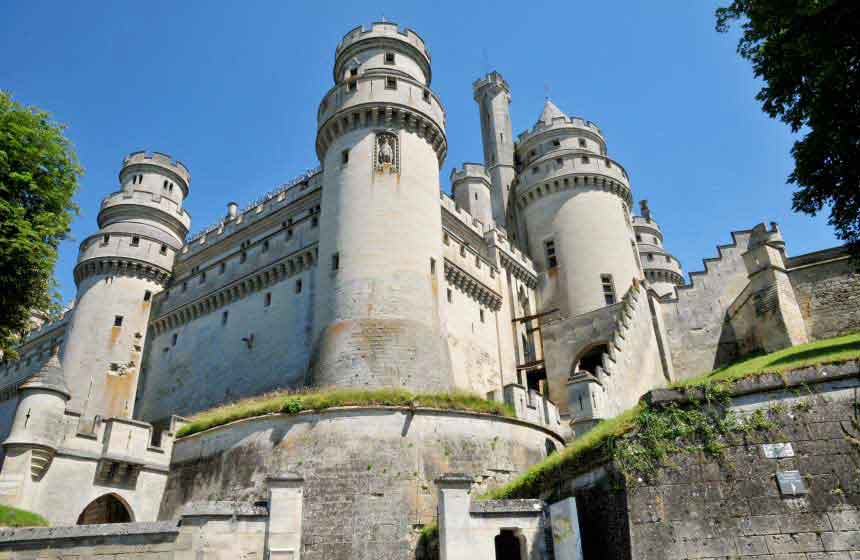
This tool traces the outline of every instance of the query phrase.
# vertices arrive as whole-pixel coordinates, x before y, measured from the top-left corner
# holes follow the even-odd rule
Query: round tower
[[[442,271],[439,172],[447,150],[444,109],[431,89],[430,56],[421,38],[412,30],[400,30],[394,23],[375,23],[368,29],[359,27],[349,32],[337,48],[334,69],[335,86],[323,97],[318,114],[317,153],[323,168],[323,183],[319,262],[320,269],[316,300],[317,345],[312,370],[314,383],[320,385],[394,386],[420,390],[438,390],[450,387],[450,362],[441,333],[437,299]]]
[[[484,161],[492,186],[492,212],[495,222],[502,226],[506,226],[507,218],[509,192],[515,175],[514,158],[514,141],[510,116],[511,91],[506,81],[499,73],[494,71],[477,80],[473,84],[474,99],[478,103],[481,122],[482,142],[484,153]]]
[[[568,117],[548,99],[541,115],[532,129],[520,134],[516,150],[519,171],[513,196],[528,247],[539,271],[545,273],[541,287],[541,300],[544,308],[559,307],[571,315],[586,313],[619,301],[631,286],[634,279],[642,277],[630,216],[631,194],[627,173],[620,164],[608,157],[605,139],[596,124],[578,117]]]
[[[452,169],[450,177],[452,188],[452,195],[457,207],[462,208],[475,218],[479,219],[486,227],[494,222],[491,195],[492,189],[490,179],[483,165],[472,163],[464,163],[461,169]]]
[[[161,290],[171,273],[176,252],[181,249],[190,224],[190,216],[181,206],[189,190],[190,174],[182,163],[165,154],[137,152],[126,157],[119,174],[120,190],[107,196],[102,202],[98,217],[99,230],[81,243],[74,273],[77,289],[74,313],[66,336],[63,365],[66,377],[72,389],[70,408],[80,411],[84,417],[128,417],[132,412],[140,362],[153,295]]]
[[[641,200],[640,205],[640,216],[633,216],[633,222],[638,251],[646,280],[652,289],[660,296],[674,295],[676,287],[684,284],[683,271],[679,260],[665,249],[663,234],[658,223],[654,221],[646,200]]]
[[[4,473],[30,474],[34,479],[39,479],[49,465],[64,436],[64,418],[66,407],[70,394],[58,356],[59,346],[56,345],[49,359],[36,374],[27,379],[19,388],[19,399],[9,435],[3,443],[5,455]]]

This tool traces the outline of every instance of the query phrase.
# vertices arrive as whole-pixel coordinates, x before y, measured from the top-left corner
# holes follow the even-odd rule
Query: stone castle
[[[134,152],[123,159],[118,190],[103,198],[96,231],[82,241],[74,274],[78,296],[64,316],[27,334],[18,359],[0,368],[0,437],[3,441],[0,502],[38,512],[56,525],[116,522],[165,522],[181,515],[254,515],[263,505],[293,519],[268,548],[272,558],[406,558],[418,528],[433,519],[437,502],[434,480],[450,472],[467,473],[484,488],[507,481],[598,423],[632,406],[651,389],[712,370],[750,352],[769,351],[860,329],[860,305],[845,306],[845,293],[860,294],[860,285],[843,247],[790,258],[776,224],[739,231],[686,284],[680,263],[664,245],[664,235],[643,199],[635,216],[629,172],[609,155],[606,138],[594,122],[569,116],[548,100],[533,127],[514,136],[510,121],[511,86],[494,71],[473,83],[484,148],[483,163],[465,163],[450,174],[451,197],[441,192],[439,172],[447,153],[445,109],[431,87],[431,55],[419,34],[386,22],[348,32],[336,49],[332,85],[319,103],[316,149],[321,165],[241,209],[230,201],[224,219],[192,236],[184,202],[191,193],[191,173],[182,162],[161,153]],[[290,417],[266,416],[175,439],[182,418],[224,403],[274,390],[328,387],[403,387],[417,393],[467,391],[514,406],[518,418],[426,409],[356,408]],[[329,527],[349,528],[335,538]]]

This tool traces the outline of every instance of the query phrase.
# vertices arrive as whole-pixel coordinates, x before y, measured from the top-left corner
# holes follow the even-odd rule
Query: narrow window
[[[605,161],[607,168],[611,168],[612,167],[612,163],[611,160],[607,159],[605,159]]]
[[[302,281],[303,280],[299,279],[295,281],[295,293],[297,294],[301,293],[302,289]]]
[[[638,242],[642,242],[642,238],[641,234],[636,234],[636,241]]]
[[[267,240],[266,239],[263,243],[262,248],[262,252],[267,252],[269,248],[269,241]]]
[[[168,188],[169,192],[172,192],[173,190],[174,185],[171,183],[170,183]]]
[[[396,90],[397,88],[397,81],[395,78],[391,77],[387,77],[386,79],[385,86],[386,89]]]
[[[653,253],[649,253],[648,255],[647,253],[647,259],[648,261],[652,261],[654,260],[654,256]]]
[[[131,240],[131,246],[136,247],[138,247],[140,244],[140,238],[137,236],[133,236]]]
[[[476,193],[478,192],[474,193],[474,198],[477,202],[478,198],[478,193]]]
[[[480,256],[476,255],[475,260],[475,264],[476,268],[480,269],[481,267],[481,263]]]
[[[554,243],[554,239],[550,239],[545,241],[544,245],[545,247],[545,254],[548,268],[554,268],[558,266],[558,260]]]
[[[339,253],[333,253],[331,257],[331,268],[334,272],[335,271],[339,269]]]
[[[581,161],[583,164],[587,164],[591,162],[590,161],[588,157],[583,157],[582,156]]]
[[[107,245],[109,241],[110,237],[108,234],[104,234],[102,240],[102,245]]]
[[[533,174],[537,174],[539,170],[538,166],[536,166],[532,168],[532,172]]]
[[[358,68],[355,67],[350,69],[350,77],[353,78],[357,76],[358,72]]]
[[[166,179],[163,184],[163,189],[167,189],[168,187],[168,182]]]
[[[450,238],[448,234],[444,232],[443,237],[443,241],[444,245],[449,246],[450,244]]]
[[[423,92],[423,99],[425,102],[430,103],[430,91],[425,89]]]
[[[222,311],[221,322],[222,325],[226,325],[228,321],[229,313],[229,311]]]
[[[312,227],[314,228],[318,226],[319,221],[317,216],[312,217],[311,226]]]
[[[148,290],[146,290],[144,294],[143,301],[147,302],[151,300],[152,294],[152,292]]]
[[[247,254],[244,250],[240,255],[240,263],[244,263],[246,261],[247,257]]]
[[[388,64],[395,64],[395,54],[392,52],[386,52],[385,55],[385,63]]]
[[[160,254],[165,255],[167,254],[167,246],[166,244],[162,244],[160,248]]]
[[[586,143],[585,139],[580,138],[578,142],[579,143],[579,147],[584,148],[586,147]]]
[[[350,150],[346,149],[341,152],[341,164],[345,166],[346,165],[348,164],[349,160],[349,151]]]
[[[562,167],[563,165],[563,160],[562,158],[558,158],[555,160],[558,167]]]
[[[223,274],[225,272],[226,266],[224,262],[221,262],[219,265],[219,274]]]
[[[265,307],[269,307],[271,305],[272,297],[271,293],[267,292],[265,295],[264,301],[264,305]]]
[[[178,339],[178,334],[176,333],[175,332],[172,336],[171,342],[171,346],[176,346]]]
[[[485,313],[483,307],[479,312],[480,318],[480,322],[483,323],[485,322]]]
[[[123,316],[119,315],[116,315],[114,321],[114,326],[117,327],[121,327],[123,323]]]
[[[357,89],[357,82],[355,81],[349,81],[347,85],[347,91],[350,92],[355,92]]]
[[[555,147],[560,147],[560,141],[556,139],[552,141],[552,145]]]
[[[205,283],[206,279],[206,273],[205,271],[200,274],[200,284],[201,284]]]
[[[448,303],[452,303],[453,301],[453,294],[452,289],[448,288],[447,291],[447,299]]]
[[[436,263],[435,259],[431,257],[430,260],[430,270],[431,274],[435,274],[436,270]]]
[[[600,277],[606,305],[613,305],[616,301],[616,296],[614,284],[613,279],[611,274],[602,274]]]
[[[466,244],[462,244],[460,248],[460,253],[461,257],[466,257]]]
[[[286,240],[288,240],[292,239],[293,235],[293,230],[290,228],[286,230]]]

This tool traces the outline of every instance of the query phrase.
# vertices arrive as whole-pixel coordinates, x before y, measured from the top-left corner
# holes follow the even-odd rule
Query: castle
[[[648,390],[711,370],[749,352],[772,350],[855,330],[860,326],[860,306],[845,308],[845,293],[859,293],[847,252],[840,247],[789,259],[776,224],[738,231],[688,284],[645,200],[635,216],[630,175],[609,153],[606,139],[596,123],[566,114],[548,99],[533,127],[514,136],[510,121],[511,86],[495,71],[473,83],[483,139],[483,163],[465,163],[450,174],[452,196],[441,193],[439,172],[447,155],[446,111],[431,87],[431,56],[420,35],[387,22],[349,31],[336,49],[332,85],[319,103],[316,151],[321,165],[241,209],[231,201],[222,220],[192,236],[184,202],[192,193],[190,172],[182,162],[161,153],[132,152],[121,164],[118,190],[105,197],[98,213],[98,230],[82,240],[74,276],[78,291],[73,307],[58,320],[30,332],[20,346],[20,359],[0,369],[1,501],[40,513],[56,525],[171,519],[200,502],[253,504],[304,481],[304,506],[298,506],[299,528],[284,532],[301,541],[306,558],[330,558],[348,551],[356,558],[399,557],[414,543],[414,529],[434,518],[434,479],[448,472],[467,472],[486,487],[506,481],[601,421],[631,407]],[[332,386],[405,388],[418,393],[463,390],[513,405],[517,419],[450,411],[358,409],[290,418],[266,417],[176,440],[175,432],[185,417],[217,405],[277,389]],[[352,535],[331,541],[324,527],[349,525]]]

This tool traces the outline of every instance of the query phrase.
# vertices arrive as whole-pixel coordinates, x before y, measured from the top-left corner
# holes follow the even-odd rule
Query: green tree
[[[82,170],[78,163],[73,147],[63,134],[64,126],[54,122],[47,113],[37,108],[24,106],[13,100],[8,93],[0,91],[0,350],[5,360],[16,356],[14,348],[20,337],[27,329],[33,314],[51,314],[56,308],[56,298],[52,274],[60,241],[66,237],[77,208],[72,201]]]
[[[834,226],[838,237],[854,246],[855,253],[860,251],[860,3],[856,0],[734,0],[730,5],[716,9],[716,29],[723,33],[735,22],[740,22],[742,32],[737,52],[752,63],[755,74],[766,83],[756,96],[769,116],[780,119],[802,136],[791,148],[796,166],[787,180],[796,186],[793,196],[793,210],[815,215],[825,207],[830,209],[829,223]]]

